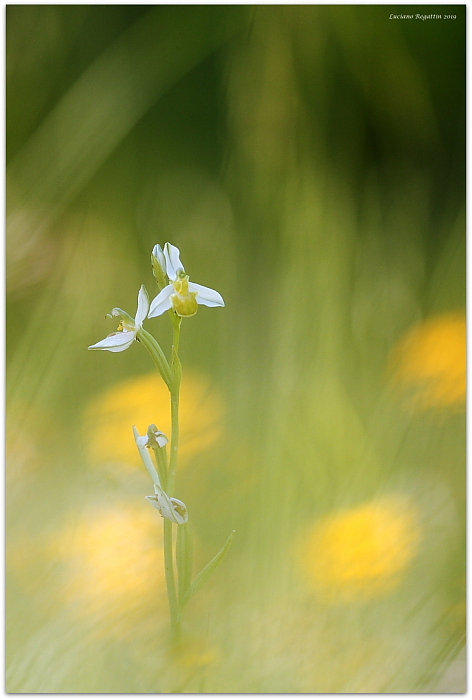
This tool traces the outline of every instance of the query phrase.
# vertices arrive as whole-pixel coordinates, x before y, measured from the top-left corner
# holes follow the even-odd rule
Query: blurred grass
[[[462,692],[465,680],[459,651],[464,642],[465,388],[463,335],[465,298],[464,155],[465,8],[447,5],[457,21],[391,22],[389,6],[8,6],[7,11],[7,221],[7,690],[22,693],[279,692]],[[187,450],[175,495],[187,503],[195,529],[197,567],[212,557],[232,528],[238,532],[231,553],[209,586],[188,606],[186,653],[172,657],[155,561],[160,547],[159,517],[144,502],[150,484],[127,449],[133,423],[143,420],[152,399],[138,387],[153,367],[137,343],[124,354],[88,353],[86,347],[115,329],[104,316],[115,305],[133,313],[140,283],[156,292],[148,258],[154,243],[178,244],[191,279],[221,291],[227,308],[200,311],[183,324],[182,359],[190,393],[183,400],[188,429],[202,432],[198,449]],[[162,318],[146,324],[169,349],[170,336]],[[165,421],[165,395],[156,387],[156,421]],[[195,377],[204,391],[190,389]],[[327,523],[339,523],[332,537]]]

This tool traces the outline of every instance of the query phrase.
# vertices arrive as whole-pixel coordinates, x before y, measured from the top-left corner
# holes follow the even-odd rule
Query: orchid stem
[[[173,323],[173,341],[171,367],[172,374],[171,393],[171,442],[168,481],[168,489],[171,493],[174,487],[179,445],[179,404],[181,377],[181,364],[178,356],[180,337],[180,332],[181,318],[177,316]]]
[[[173,493],[177,463],[179,440],[179,402],[181,375],[181,366],[178,354],[179,347],[181,318],[176,316],[172,319],[173,325],[173,344],[172,349],[170,393],[171,397],[171,438],[169,468],[167,474],[167,489],[169,493]],[[173,640],[176,644],[180,641],[181,612],[176,593],[172,528],[172,522],[164,518],[164,552],[166,576]]]

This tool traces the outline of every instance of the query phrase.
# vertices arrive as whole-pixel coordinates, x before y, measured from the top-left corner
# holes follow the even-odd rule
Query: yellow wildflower
[[[406,500],[399,497],[389,497],[372,501],[356,507],[337,512],[316,523],[306,537],[301,552],[301,564],[306,577],[326,598],[352,600],[374,597],[388,592],[398,585],[418,549],[419,531],[415,510]]]
[[[422,409],[433,407],[455,407],[464,405],[466,393],[466,316],[460,312],[451,312],[431,318],[416,326],[405,335],[395,347],[391,355],[389,366],[394,382],[403,389],[410,392],[413,405]]]
[[[95,463],[118,462],[129,465],[140,466],[140,459],[131,427],[135,424],[140,434],[145,434],[149,425],[154,424],[167,435],[171,435],[170,405],[168,389],[157,372],[118,382],[91,402],[85,412],[86,439],[91,461]],[[221,432],[221,421],[223,413],[223,402],[219,393],[203,375],[186,372],[182,378],[180,409],[180,456],[184,459],[189,456],[207,449],[219,439]]]
[[[94,624],[99,635],[112,633],[116,636],[122,636],[136,623],[146,623],[146,618],[155,611],[157,605],[165,609],[165,587],[163,557],[161,543],[161,519],[152,511],[141,505],[134,506],[121,502],[110,507],[101,507],[87,513],[77,522],[68,526],[52,537],[48,548],[49,556],[62,561],[62,586],[63,598],[79,616]]]

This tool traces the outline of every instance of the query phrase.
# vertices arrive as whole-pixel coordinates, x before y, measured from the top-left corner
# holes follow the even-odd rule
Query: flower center
[[[171,299],[174,309],[179,316],[192,316],[198,311],[198,304],[196,299],[197,293],[189,291],[189,279],[187,275],[185,277],[177,279],[173,282],[173,286],[176,293],[171,296]]]
[[[119,324],[117,331],[119,332],[123,332],[136,331],[135,327],[124,319],[122,319]]]

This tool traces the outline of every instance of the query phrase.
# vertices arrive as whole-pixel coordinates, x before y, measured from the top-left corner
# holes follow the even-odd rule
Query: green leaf
[[[166,358],[160,346],[154,337],[142,327],[138,332],[137,336],[144,346],[147,349],[159,370],[170,391],[172,386],[172,373]]]
[[[182,609],[187,603],[193,597],[222,562],[230,547],[235,534],[235,530],[233,530],[223,546],[213,559],[209,562],[193,581],[182,600]]]
[[[178,574],[178,593],[179,601],[183,600],[185,595],[191,584],[193,561],[193,540],[191,531],[187,522],[177,528],[176,553],[176,559]]]

